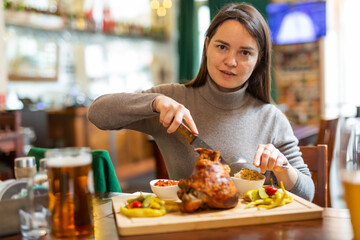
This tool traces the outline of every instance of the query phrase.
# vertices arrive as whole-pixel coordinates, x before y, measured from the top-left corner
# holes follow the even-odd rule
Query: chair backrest
[[[153,139],[149,140],[152,142],[156,166],[156,178],[159,179],[169,179],[169,176],[166,167],[165,162],[161,153],[157,145]]]
[[[312,175],[313,180],[315,185],[315,196],[312,202],[322,207],[328,207],[328,199],[329,185],[328,170],[327,145],[321,145],[323,144],[315,146],[300,146],[299,148],[305,163],[307,164]]]
[[[319,131],[317,139],[316,145],[322,144],[326,144],[328,149],[328,176],[330,176],[330,168],[332,161],[335,143],[337,127],[338,122],[338,118],[334,119],[328,119],[330,120],[322,119],[320,120]],[[328,206],[331,207],[330,189],[329,188],[328,195]]]
[[[21,123],[21,112],[19,111],[3,111],[5,112],[0,112],[0,131],[13,131],[15,132],[20,131]]]
[[[337,125],[338,123],[338,119],[333,119],[329,120],[321,119],[320,122],[319,131],[316,145],[322,144],[326,144],[328,148],[328,159],[329,163],[331,162],[335,143]]]

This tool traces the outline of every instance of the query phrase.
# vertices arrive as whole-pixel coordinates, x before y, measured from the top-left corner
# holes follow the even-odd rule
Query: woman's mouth
[[[237,75],[233,73],[228,71],[220,70],[220,71],[223,75],[231,77],[229,76],[234,76]]]

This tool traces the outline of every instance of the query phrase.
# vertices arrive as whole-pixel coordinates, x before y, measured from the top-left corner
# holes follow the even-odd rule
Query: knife
[[[193,146],[195,148],[201,148],[213,150],[214,149],[210,146],[199,137],[197,135],[193,134],[191,130],[183,123],[180,123],[182,124],[178,127],[177,131],[184,135],[189,144]],[[237,158],[229,163],[222,158],[220,154],[219,160],[220,159],[221,164],[226,164],[230,166],[232,166],[240,163],[243,164],[248,164],[252,166],[255,166],[250,163],[248,163],[245,159]],[[288,168],[288,165],[283,165],[280,167],[287,168]]]
[[[180,123],[182,124],[178,127],[177,131],[184,135],[188,143],[195,148],[201,148],[213,150],[214,149],[210,146],[199,137],[197,135],[193,134],[191,130],[183,123]],[[222,164],[227,164],[225,160],[220,155],[219,159]]]

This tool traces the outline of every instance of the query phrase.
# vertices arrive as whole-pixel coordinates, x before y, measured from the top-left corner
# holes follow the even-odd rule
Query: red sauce
[[[177,185],[179,181],[169,180],[159,180],[153,185],[162,187],[169,186]]]

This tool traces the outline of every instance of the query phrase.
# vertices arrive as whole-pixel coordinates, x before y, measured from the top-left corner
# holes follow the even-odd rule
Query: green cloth
[[[40,159],[45,158],[45,152],[49,149],[45,148],[36,148],[32,147],[29,151],[27,155],[27,156],[31,156],[35,157],[37,169],[37,171],[39,171],[40,163],[39,165]]]
[[[93,150],[91,151],[93,160],[92,162],[92,166],[94,174],[94,177],[95,191],[106,192],[121,192],[121,188],[120,187],[108,152],[104,150]]]
[[[104,192],[122,192],[118,182],[113,165],[112,164],[109,154],[106,150],[91,150],[92,158],[92,167],[94,175],[94,183],[95,191]],[[44,148],[34,148],[34,147],[29,150],[28,156],[34,156],[36,160],[37,168],[39,171],[39,163],[40,159],[45,158],[45,152],[50,149]]]

